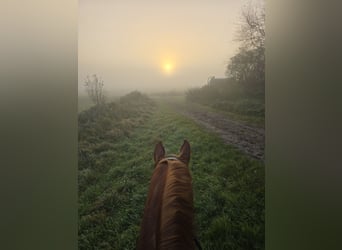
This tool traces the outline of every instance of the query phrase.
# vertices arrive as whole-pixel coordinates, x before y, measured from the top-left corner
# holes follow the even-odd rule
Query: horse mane
[[[166,180],[165,188],[163,196],[162,213],[162,223],[160,228],[162,237],[160,244],[161,244],[161,249],[189,249],[193,248],[193,203],[192,180],[187,166],[180,162],[171,162],[169,166],[168,176]]]
[[[157,165],[152,176],[148,195],[145,207],[143,220],[141,226],[141,232],[137,246],[137,249],[194,249],[193,234],[193,202],[192,181],[190,173],[187,165],[180,161],[162,159]]]

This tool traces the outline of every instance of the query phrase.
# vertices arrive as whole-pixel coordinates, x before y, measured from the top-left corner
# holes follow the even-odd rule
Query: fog
[[[107,93],[120,95],[136,89],[148,93],[173,90],[183,90],[192,87],[205,85],[209,76],[223,77],[228,59],[236,53],[238,45],[234,40],[241,10],[244,1],[240,0],[192,1],[156,1],[148,0],[144,1],[122,0],[113,1],[105,0],[80,0],[79,5],[78,63],[79,71],[79,95],[85,93],[83,85],[87,75],[97,74],[103,79]]]

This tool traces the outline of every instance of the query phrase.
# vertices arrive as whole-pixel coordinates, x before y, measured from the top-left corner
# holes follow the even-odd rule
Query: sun
[[[167,62],[163,64],[163,69],[165,73],[170,74],[172,73],[174,67],[172,63],[171,62]]]

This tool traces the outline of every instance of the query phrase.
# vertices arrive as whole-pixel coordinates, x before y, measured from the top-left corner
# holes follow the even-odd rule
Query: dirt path
[[[260,160],[264,160],[264,152],[265,144],[264,142],[265,132],[263,128],[259,128],[248,125],[241,122],[235,121],[222,114],[217,113],[213,112],[207,110],[196,106],[188,105],[182,105],[178,103],[169,102],[170,105],[178,112],[192,119],[204,127],[214,132],[220,136],[226,144],[229,144],[234,146],[243,152],[255,158]]]

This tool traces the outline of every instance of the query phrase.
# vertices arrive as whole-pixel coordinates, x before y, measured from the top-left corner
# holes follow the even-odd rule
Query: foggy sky
[[[246,2],[241,0],[191,1],[157,1],[147,0],[143,1],[123,0],[110,1],[106,0],[80,0],[79,5],[78,61],[79,73],[79,87],[80,95],[84,90],[83,86],[85,77],[95,73],[103,79],[107,91],[119,94],[134,90],[149,92],[165,90],[175,90],[204,85],[209,76],[223,77],[228,59],[236,53],[238,45],[234,40],[242,5]],[[173,64],[173,71],[168,75],[163,69],[163,65],[166,61]]]

